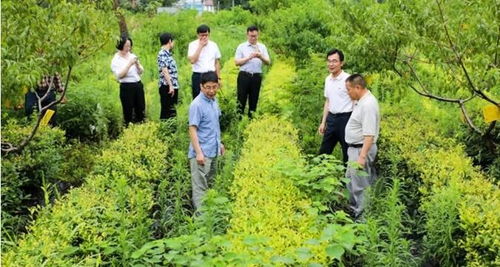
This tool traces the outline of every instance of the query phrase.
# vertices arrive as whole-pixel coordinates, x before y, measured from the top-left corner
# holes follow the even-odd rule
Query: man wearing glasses
[[[193,100],[200,92],[200,88],[201,74],[212,71],[216,73],[216,74],[220,81],[220,68],[221,70],[220,62],[221,54],[217,44],[209,39],[210,33],[210,28],[206,25],[202,24],[197,29],[197,33],[198,39],[191,42],[188,47],[188,57],[189,61],[192,65],[192,94]]]
[[[240,114],[244,113],[247,100],[248,98],[249,105],[248,116],[251,117],[252,113],[256,111],[262,79],[262,64],[270,64],[270,58],[266,46],[258,41],[259,31],[256,26],[251,26],[247,28],[247,41],[238,46],[235,55],[235,64],[241,68],[237,79],[237,96]]]
[[[348,147],[345,141],[345,128],[353,109],[353,103],[348,93],[345,82],[349,75],[342,70],[344,62],[344,56],[341,50],[333,49],[327,53],[327,63],[329,74],[325,80],[324,92],[325,100],[322,119],[321,123],[318,129],[319,134],[324,136],[321,145],[319,154],[331,154],[339,141],[342,148],[343,159],[344,167],[348,159],[347,153]]]
[[[208,72],[201,75],[201,85],[200,83],[201,92],[192,102],[189,109],[189,133],[191,141],[188,154],[192,178],[192,199],[194,207],[198,212],[202,203],[202,199],[216,175],[217,156],[224,154],[224,147],[221,141],[221,134],[219,120],[221,113],[215,96],[219,87],[218,77],[215,72]]]

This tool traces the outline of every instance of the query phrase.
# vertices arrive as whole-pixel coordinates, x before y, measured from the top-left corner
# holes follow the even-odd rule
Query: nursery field
[[[1,160],[1,266],[500,266],[500,4],[499,0],[470,1],[457,0],[373,1],[369,0],[237,1],[237,6],[212,13],[184,10],[174,14],[155,13],[156,1],[145,1],[142,9],[131,9],[129,1],[26,0],[21,6],[16,0],[2,0]],[[322,137],[317,133],[323,111],[325,78],[328,74],[326,52],[335,47],[345,53],[344,72],[362,74],[380,105],[381,123],[376,166],[378,177],[367,193],[368,201],[362,218],[355,218],[349,209],[346,173],[339,145],[331,155],[318,155]],[[210,25],[210,39],[218,44],[221,54],[221,86],[216,95],[221,110],[220,125],[226,153],[218,158],[216,178],[205,195],[201,209],[195,212],[192,202],[188,122],[191,93],[191,65],[187,59],[188,43],[196,39],[196,28],[202,24]],[[118,13],[123,17],[136,54],[144,68],[143,78],[146,106],[146,122],[124,126],[119,85],[110,68],[120,30]],[[238,67],[233,63],[237,46],[246,41],[246,28],[251,25],[259,26],[260,40],[268,48],[272,64],[265,66],[257,111],[251,119],[238,113],[237,94]],[[160,49],[159,34],[170,31],[175,41],[172,54],[177,63],[180,89],[176,117],[160,121],[157,56]],[[56,124],[47,124],[39,114],[25,116],[25,95],[36,86],[41,76],[58,72],[66,86],[63,102],[57,104]]]

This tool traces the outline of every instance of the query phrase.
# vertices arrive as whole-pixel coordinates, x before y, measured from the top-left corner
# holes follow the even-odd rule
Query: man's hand
[[[203,38],[199,40],[199,47],[201,48],[207,45],[208,44],[208,40],[207,38]]]
[[[203,166],[205,163],[205,158],[203,154],[201,153],[196,155],[196,159],[198,164]]]
[[[169,90],[168,94],[172,96],[174,96],[175,92],[172,85],[169,85]]]
[[[364,168],[366,163],[366,158],[361,156],[360,156],[357,161],[358,164],[361,165],[362,168]]]
[[[222,157],[225,153],[225,148],[223,144],[221,144],[220,151]]]
[[[325,123],[321,123],[319,127],[318,128],[318,132],[320,135],[324,135],[326,128],[326,127]]]

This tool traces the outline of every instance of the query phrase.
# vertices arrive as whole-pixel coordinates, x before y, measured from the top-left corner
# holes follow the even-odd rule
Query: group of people
[[[323,136],[319,154],[331,154],[336,144],[341,143],[343,162],[347,169],[345,174],[350,180],[348,187],[350,194],[350,206],[356,218],[360,216],[366,203],[365,190],[376,178],[374,163],[377,150],[376,142],[379,134],[380,116],[378,102],[367,88],[365,79],[359,74],[350,75],[343,71],[344,55],[341,50],[333,49],[326,56],[329,73],[325,80],[324,89],[325,101],[320,125],[317,132]],[[221,112],[216,99],[216,94],[222,83],[220,73],[221,66],[220,62],[221,54],[217,44],[210,40],[210,28],[206,25],[200,25],[197,29],[197,39],[189,43],[187,58],[192,65],[191,90],[193,99],[189,109],[189,134],[191,142],[188,150],[192,180],[192,200],[196,211],[201,207],[202,199],[216,173],[217,157],[223,155],[225,149],[222,143],[219,121]],[[262,65],[271,63],[266,46],[259,42],[259,29],[255,26],[249,26],[246,32],[248,40],[238,46],[235,53],[235,63],[239,68],[237,83],[237,96],[239,113],[243,115],[248,101],[248,116],[251,118],[257,107],[262,79]],[[125,123],[144,121],[145,108],[144,92],[140,77],[144,70],[136,55],[131,53],[132,41],[129,37],[123,37],[117,45],[118,51],[112,60],[111,69],[120,83],[120,95]],[[158,86],[161,106],[160,119],[168,119],[176,116],[176,105],[178,101],[179,86],[177,65],[172,53],[175,41],[172,34],[164,33],[159,36],[161,47],[157,58],[159,78]]]
[[[375,181],[376,175],[374,163],[377,152],[376,144],[380,129],[380,115],[378,103],[375,97],[366,87],[366,80],[359,74],[350,75],[343,71],[344,59],[344,53],[337,49],[332,49],[327,53],[326,57],[329,74],[325,79],[324,88],[324,94],[325,100],[321,122],[318,128],[318,133],[323,136],[319,154],[331,154],[336,144],[340,143],[342,152],[343,162],[347,169],[346,176],[350,181],[347,186],[350,193],[350,207],[355,217],[360,217],[366,204],[365,189]]]

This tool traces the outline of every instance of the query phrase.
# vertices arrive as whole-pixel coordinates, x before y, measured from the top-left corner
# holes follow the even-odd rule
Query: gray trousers
[[[210,158],[205,156],[205,165],[199,165],[195,158],[190,158],[190,163],[192,186],[192,201],[196,211],[201,207],[203,196],[204,198],[205,193],[211,185],[214,179],[216,172],[217,157]]]
[[[366,159],[366,163],[363,170],[357,169],[352,164],[348,164],[346,172],[346,176],[350,181],[347,186],[350,193],[350,206],[354,212],[356,217],[361,214],[366,204],[366,198],[365,194],[364,189],[370,186],[375,180],[377,176],[374,164],[375,158],[376,158],[377,148],[376,144],[373,144],[368,152]],[[348,162],[355,162],[358,160],[361,150],[361,148],[348,147]]]

